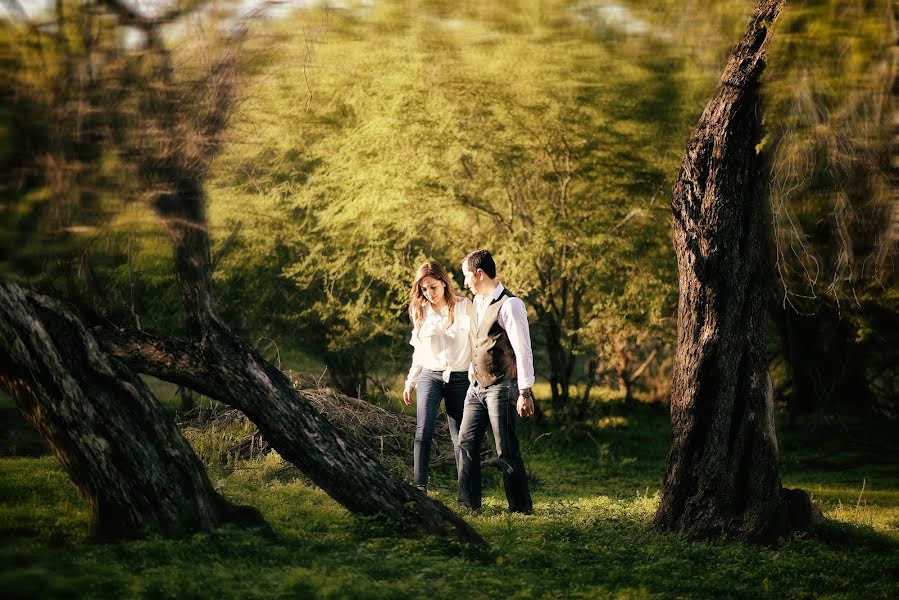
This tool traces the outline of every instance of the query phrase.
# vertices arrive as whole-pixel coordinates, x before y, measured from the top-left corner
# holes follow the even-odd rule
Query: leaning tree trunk
[[[350,511],[364,515],[382,515],[405,527],[420,528],[433,533],[452,537],[467,543],[482,544],[483,540],[475,530],[445,505],[426,496],[391,472],[366,451],[349,440],[312,406],[304,394],[295,388],[285,374],[268,363],[243,341],[219,325],[208,336],[202,347],[178,340],[155,338],[142,332],[107,331],[103,333],[106,348],[134,369],[192,389],[241,410],[256,424],[263,436],[282,457],[295,465],[318,486]]]
[[[764,351],[765,282],[769,272],[767,250],[766,170],[756,148],[761,138],[758,89],[771,27],[781,10],[782,0],[760,0],[747,32],[729,57],[718,88],[691,135],[673,195],[674,244],[678,262],[679,286],[678,338],[671,403],[673,439],[668,455],[661,502],[654,521],[657,527],[699,538],[724,534],[759,542],[769,542],[811,516],[811,506],[805,493],[781,488],[771,386]]]
[[[255,508],[231,505],[213,489],[203,467],[184,438],[140,378],[101,350],[96,340],[76,316],[57,301],[7,283],[0,283],[0,336],[5,341],[0,351],[0,387],[8,390],[28,420],[46,440],[89,505],[92,515],[92,533],[102,537],[138,537],[149,534],[178,537],[231,522],[269,529]]]

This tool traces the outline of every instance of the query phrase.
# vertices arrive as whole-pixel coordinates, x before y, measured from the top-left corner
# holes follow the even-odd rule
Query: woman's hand
[[[403,392],[403,400],[404,404],[408,406],[412,404],[412,388],[406,387]]]

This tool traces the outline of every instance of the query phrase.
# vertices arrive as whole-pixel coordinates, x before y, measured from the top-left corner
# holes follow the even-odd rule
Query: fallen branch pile
[[[414,416],[389,411],[366,401],[344,395],[332,388],[320,386],[317,381],[305,374],[286,372],[293,384],[327,420],[355,443],[366,448],[387,466],[403,472],[411,468],[413,443],[417,421]],[[213,436],[232,442],[221,449],[218,459],[223,463],[261,457],[271,451],[271,447],[254,425],[238,409],[200,406],[178,416],[178,424],[181,428],[195,430],[190,438]],[[452,444],[442,414],[435,431],[431,457],[432,465],[454,464]]]

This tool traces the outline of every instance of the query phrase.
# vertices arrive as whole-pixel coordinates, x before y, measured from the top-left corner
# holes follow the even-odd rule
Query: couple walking
[[[509,507],[512,512],[531,513],[532,505],[525,469],[515,431],[516,414],[522,417],[533,416],[534,406],[531,388],[535,380],[528,322],[524,302],[507,291],[496,278],[496,265],[489,251],[479,250],[467,255],[462,262],[465,286],[475,295],[473,303],[457,293],[445,269],[433,261],[426,262],[417,270],[410,294],[410,316],[413,326],[411,341],[414,350],[412,364],[404,387],[403,402],[409,406],[412,402],[412,391],[417,388],[417,424],[414,447],[414,481],[419,489],[426,491],[432,439],[441,398],[445,401],[449,429],[453,443],[458,476],[458,506],[474,509],[482,507],[480,449],[488,424],[493,432]]]

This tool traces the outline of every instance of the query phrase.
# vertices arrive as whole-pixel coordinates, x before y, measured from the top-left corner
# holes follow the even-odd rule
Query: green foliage
[[[171,266],[170,240],[164,237],[147,201],[159,195],[159,173],[172,166],[172,155],[182,156],[192,179],[202,179],[204,134],[210,119],[209,81],[200,81],[198,65],[208,58],[201,43],[184,44],[182,51],[190,56],[170,78],[162,55],[125,44],[117,21],[93,5],[59,2],[45,27],[5,20],[0,26],[0,94],[4,99],[0,122],[9,124],[0,130],[3,160],[0,211],[5,217],[0,225],[0,273],[48,289],[105,318],[171,332],[182,321]],[[160,115],[183,126],[172,136],[173,127],[161,126]],[[159,97],[168,97],[173,110],[160,109]]]
[[[286,256],[283,275],[298,291],[291,300],[294,322],[312,324],[308,339],[333,370],[356,371],[350,379],[360,388],[367,372],[398,369],[387,360],[406,355],[405,295],[412,272],[422,258],[433,257],[456,269],[463,254],[477,247],[489,247],[498,258],[502,279],[535,309],[536,341],[552,345],[572,370],[576,354],[604,352],[607,340],[629,323],[639,329],[669,327],[673,292],[673,261],[668,254],[668,215],[663,190],[677,163],[684,111],[679,91],[686,61],[664,56],[655,37],[626,40],[592,33],[566,2],[532,5],[520,19],[483,6],[438,2],[412,6],[388,4],[346,13],[311,10],[296,15],[305,23],[304,38],[278,37],[275,47],[266,39],[266,62],[254,66],[247,88],[253,91],[233,128],[233,150],[219,160],[212,198],[216,220],[236,213],[238,204],[250,203],[268,221],[244,222],[254,257]],[[301,43],[305,48],[303,61],[280,58],[298,56]],[[561,336],[541,333],[561,329]]]
[[[524,450],[534,486],[535,514],[529,517],[507,513],[499,476],[486,479],[484,513],[465,515],[491,545],[489,555],[470,554],[451,542],[430,536],[398,535],[370,520],[357,520],[302,478],[285,480],[278,472],[278,457],[249,461],[216,481],[229,500],[259,506],[276,531],[276,538],[266,539],[229,528],[179,541],[155,539],[121,543],[84,543],[87,513],[54,458],[0,458],[0,532],[7,541],[0,550],[0,583],[16,597],[120,597],[265,598],[286,596],[354,598],[563,597],[615,598],[822,597],[834,598],[891,597],[899,591],[893,574],[899,564],[899,482],[896,478],[896,449],[886,430],[864,422],[806,423],[782,437],[785,485],[810,487],[830,521],[811,533],[794,535],[767,549],[724,539],[696,542],[653,531],[648,525],[657,503],[658,478],[663,468],[668,433],[667,414],[646,408],[621,416],[610,415],[575,438],[564,440],[537,430],[524,430]],[[455,491],[448,476],[433,489],[439,499],[452,503]],[[868,442],[852,455],[840,451],[865,432]]]
[[[198,159],[189,171],[204,181],[216,265],[215,292],[220,315],[240,334],[317,355],[340,388],[352,394],[391,386],[409,361],[405,299],[413,270],[426,257],[456,269],[466,251],[487,246],[498,258],[501,279],[530,305],[539,375],[547,377],[558,414],[571,409],[575,389],[585,412],[592,385],[624,379],[656,351],[650,372],[671,359],[676,271],[670,245],[668,197],[686,137],[717,82],[722,63],[753,7],[743,0],[594,3],[554,0],[546,2],[436,2],[364,3],[299,10],[287,20],[256,24],[243,53],[242,101],[225,134],[228,141],[212,166]],[[166,35],[176,68],[172,86],[153,87],[166,65],[119,45],[113,21],[73,7],[59,30],[38,32],[3,23],[0,38],[0,157],[4,173],[0,179],[0,272],[90,300],[102,297],[149,330],[178,333],[183,316],[172,274],[170,244],[144,202],[168,153],[192,157],[202,148],[210,101],[203,70],[221,48],[203,36]],[[896,388],[885,367],[894,363],[895,277],[891,266],[895,245],[882,235],[888,201],[885,111],[887,27],[885,3],[814,2],[791,3],[776,27],[769,71],[764,151],[773,153],[780,270],[789,301],[807,313],[828,297],[828,312],[851,321],[849,338],[864,351],[868,383],[885,398]],[[159,104],[167,101],[182,129],[158,128]],[[73,84],[84,72],[92,74],[87,86]],[[159,130],[177,133],[159,140]]]
[[[115,128],[116,114],[97,114],[89,109],[96,98],[96,88],[73,83],[82,75],[80,59],[92,53],[100,62],[109,59],[110,47],[101,43],[89,50],[79,36],[79,25],[67,19],[53,35],[17,26],[7,20],[0,23],[0,97],[3,101],[0,110],[0,212],[3,216],[0,228],[0,273],[26,279],[53,279],[82,253],[97,235],[99,230],[122,205],[117,195],[119,188],[115,179],[116,157],[104,149],[102,127]],[[103,26],[98,24],[98,39],[102,39]]]

